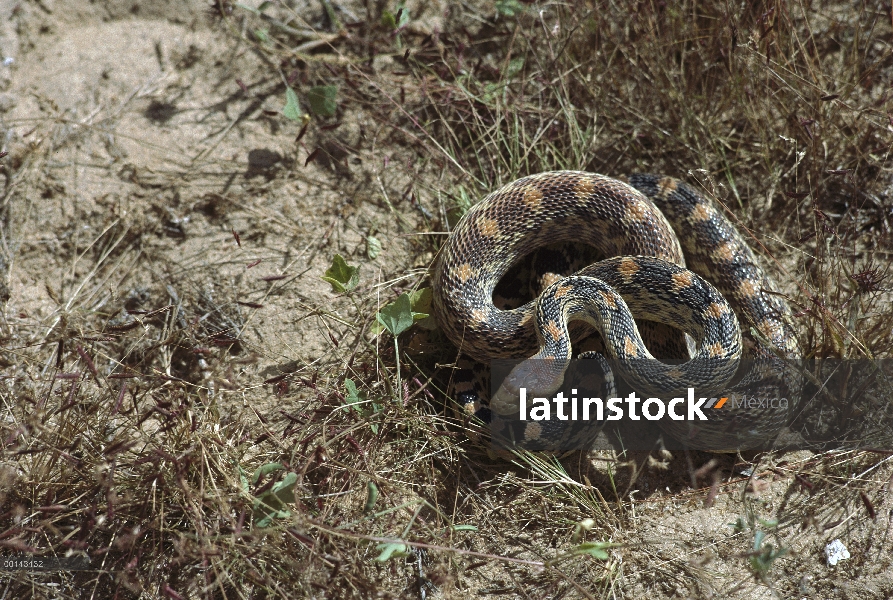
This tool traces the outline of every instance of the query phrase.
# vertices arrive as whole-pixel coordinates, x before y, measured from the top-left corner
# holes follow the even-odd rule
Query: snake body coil
[[[568,337],[567,329],[553,326],[568,315],[539,314],[535,301],[507,311],[495,307],[492,296],[499,280],[523,257],[544,246],[558,242],[580,242],[595,248],[605,260],[580,270],[559,289],[583,299],[599,292],[583,279],[593,277],[613,287],[639,318],[658,320],[685,331],[716,325],[709,337],[699,340],[702,355],[727,357],[740,355],[741,334],[737,326],[729,327],[728,310],[729,304],[746,332],[758,333],[746,342],[749,356],[766,359],[798,357],[790,310],[736,228],[701,195],[677,179],[652,175],[633,175],[627,183],[596,174],[560,170],[524,177],[501,188],[473,207],[456,226],[441,253],[434,274],[434,312],[441,329],[463,353],[480,362],[496,358],[526,358],[546,349],[543,340]],[[628,313],[617,314],[601,334],[609,348],[628,348],[630,337],[620,333],[636,327]],[[739,414],[712,435],[701,435],[695,446],[725,444],[731,427],[744,430],[758,425]],[[695,370],[686,374],[677,369],[669,370],[679,387],[703,385],[713,375]],[[639,361],[645,370],[659,371],[659,361]],[[745,445],[739,431],[732,442],[738,449]],[[679,438],[692,435],[678,428],[671,432]]]

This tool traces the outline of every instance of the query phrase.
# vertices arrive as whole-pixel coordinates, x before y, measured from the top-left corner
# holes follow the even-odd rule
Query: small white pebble
[[[12,57],[5,57],[3,60],[3,65],[6,66],[11,66],[15,61],[16,60]]]
[[[836,539],[826,545],[825,552],[829,566],[835,566],[840,561],[851,558],[848,550],[845,546],[839,539]]]

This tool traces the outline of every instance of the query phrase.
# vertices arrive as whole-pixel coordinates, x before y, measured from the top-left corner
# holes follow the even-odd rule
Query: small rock
[[[839,539],[836,539],[826,545],[825,552],[829,566],[835,566],[840,561],[851,558],[848,550],[845,546]]]

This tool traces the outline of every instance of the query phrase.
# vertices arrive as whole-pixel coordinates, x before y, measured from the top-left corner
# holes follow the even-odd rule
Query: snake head
[[[491,410],[501,415],[517,415],[519,410],[520,392],[521,388],[526,388],[527,398],[538,397],[550,397],[558,391],[564,380],[564,375],[567,365],[553,357],[542,357],[535,355],[516,366],[502,383],[490,403]]]

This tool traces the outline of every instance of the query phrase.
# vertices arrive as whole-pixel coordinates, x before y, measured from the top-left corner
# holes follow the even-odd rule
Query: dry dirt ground
[[[266,20],[231,2],[33,0],[0,2],[0,412],[3,412],[0,551],[3,556],[72,553],[91,556],[91,571],[0,572],[0,597],[893,598],[892,469],[889,455],[854,452],[828,456],[805,452],[766,458],[755,469],[732,456],[590,456],[561,464],[494,461],[468,441],[445,408],[429,364],[435,336],[418,325],[401,337],[403,389],[395,384],[393,339],[372,333],[376,311],[402,293],[426,285],[426,274],[450,221],[450,211],[482,196],[485,180],[475,169],[490,160],[454,149],[482,142],[466,130],[449,136],[425,130],[401,105],[422,100],[401,59],[414,42],[435,34],[453,45],[465,36],[515,41],[528,30],[543,28],[555,6],[509,3],[408,5],[410,20],[397,35],[385,32],[388,52],[336,44],[367,34],[357,23],[366,19],[381,28],[384,10],[400,26],[400,9],[380,3],[288,2],[268,9],[279,21]],[[757,169],[733,194],[756,198],[742,205],[742,217],[776,229],[766,243],[784,257],[797,223],[771,204],[803,157],[791,151],[776,180],[761,179]],[[676,167],[655,141],[657,128],[623,132],[632,149],[616,146],[612,164],[579,165],[612,173],[613,166],[640,166],[652,155],[659,169]],[[266,530],[254,501],[288,473],[299,475],[291,497]],[[358,288],[338,295],[322,278],[337,253],[361,269]],[[890,190],[889,128],[856,141],[881,162],[876,189]],[[311,112],[306,90],[331,80],[339,85],[338,108],[333,116]],[[378,401],[364,412],[344,410],[346,375]],[[493,15],[511,19],[512,6],[527,7],[524,19],[497,39]],[[289,119],[283,113],[287,85],[295,89],[307,118]],[[839,538],[851,558],[827,566],[824,545]],[[866,98],[878,98],[893,82],[879,70]],[[890,44],[890,18],[862,32]],[[492,180],[508,181],[524,172],[482,166]],[[547,153],[522,165],[568,167]],[[279,462],[271,478],[248,481],[258,467]],[[287,27],[318,32],[304,37],[277,26],[289,14],[300,15]],[[282,35],[303,46],[285,58]],[[386,539],[406,541],[389,560]],[[325,8],[333,7],[343,29],[338,33]],[[884,220],[890,196],[877,195]],[[624,152],[639,152],[632,165],[623,161]]]

